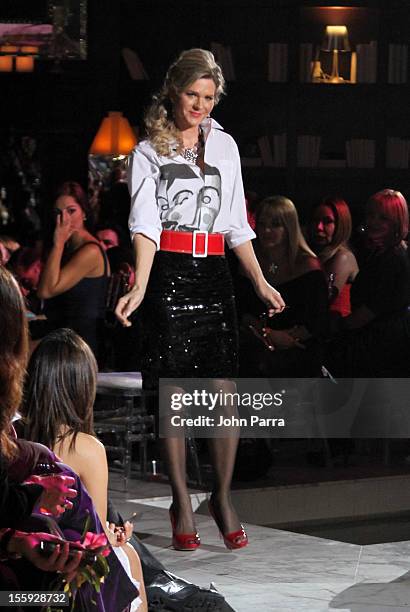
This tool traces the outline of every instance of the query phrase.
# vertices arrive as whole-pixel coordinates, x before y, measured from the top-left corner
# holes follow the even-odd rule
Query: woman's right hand
[[[140,305],[144,297],[146,290],[136,285],[135,284],[130,291],[120,298],[116,307],[115,312],[117,318],[124,327],[129,327],[132,325],[128,318]]]
[[[82,550],[70,550],[69,542],[51,534],[38,532],[32,533],[20,532],[16,530],[14,535],[10,542],[9,546],[10,552],[19,553],[25,557],[38,568],[43,571],[50,572],[61,572],[68,583],[75,577],[82,558]],[[39,546],[41,541],[55,543],[55,548],[49,556],[44,556],[39,550]]]
[[[54,233],[54,244],[57,246],[62,246],[62,248],[72,235],[74,231],[71,225],[71,220],[69,215],[66,210],[62,210],[57,214],[56,219],[56,223]]]

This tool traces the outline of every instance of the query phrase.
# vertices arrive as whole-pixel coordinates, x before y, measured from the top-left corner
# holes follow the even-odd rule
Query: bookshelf
[[[171,42],[169,33],[165,34],[168,45],[154,50],[145,40],[138,40],[134,46],[151,77],[151,82],[134,83],[134,96],[126,96],[127,87],[123,85],[123,99],[129,102],[139,96],[147,104],[146,93],[159,85],[165,67],[184,47],[197,46],[213,49],[224,68],[228,83],[228,95],[214,111],[215,117],[236,140],[240,149],[245,188],[262,196],[281,192],[292,197],[302,213],[309,210],[322,196],[335,191],[343,194],[353,207],[360,206],[371,193],[386,186],[398,188],[410,199],[409,157],[410,153],[410,7],[407,0],[341,1],[337,3],[294,0],[222,0],[217,3],[207,0],[199,0],[193,4],[183,1],[167,3],[167,11],[182,14],[188,24],[189,37]],[[347,25],[351,51],[340,59],[340,70],[347,83],[312,82],[312,63],[319,60],[328,73],[331,54],[321,51],[325,25]],[[143,103],[138,110],[135,105],[125,113],[135,117],[133,123],[140,123]],[[356,53],[356,82],[352,82],[351,61]],[[140,10],[142,15],[153,2],[142,0]],[[199,26],[193,29],[189,24],[194,22]],[[157,23],[160,33],[164,27]]]

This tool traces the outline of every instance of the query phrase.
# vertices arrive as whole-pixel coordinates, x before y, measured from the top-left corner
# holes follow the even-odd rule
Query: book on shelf
[[[282,133],[278,134],[273,134],[273,151],[274,167],[286,167],[287,157],[287,137],[286,133]]]
[[[235,72],[233,59],[231,46],[227,45],[223,45],[216,42],[211,42],[211,50],[214,55],[216,60],[220,65],[224,74],[225,79],[228,81],[235,81]]]
[[[318,163],[318,167],[321,168],[345,168],[347,164],[347,163],[345,159],[329,159],[323,158],[325,159],[319,159]]]
[[[265,135],[258,138],[257,140],[258,144],[263,165],[266,166],[274,166],[274,163],[272,151],[268,136]]]
[[[148,76],[143,64],[141,60],[136,52],[129,48],[126,47],[122,49],[122,56],[124,60],[132,80],[147,80]]]
[[[299,135],[297,139],[297,167],[317,167],[319,162],[320,154],[321,136]]]
[[[312,82],[313,55],[313,43],[301,43],[299,47],[299,82]]]
[[[357,83],[375,83],[377,80],[377,41],[371,41],[370,43],[362,44],[357,44],[356,48],[357,64]]]
[[[242,167],[261,167],[263,164],[262,158],[260,154],[260,149],[258,145],[255,141],[249,141],[240,144],[240,153],[241,163]]]
[[[269,43],[268,48],[268,82],[286,82],[288,73],[288,45],[285,43]]]
[[[374,168],[375,164],[375,141],[372,139],[351,139],[346,142],[346,154],[347,166],[354,168]]]
[[[394,168],[407,169],[409,165],[410,140],[397,137],[387,137],[386,144],[386,168]]]
[[[408,64],[408,44],[389,44],[388,49],[388,73],[387,82],[391,84],[403,84],[407,82]]]
[[[241,166],[244,167],[260,167],[263,165],[262,158],[258,157],[242,157],[241,155]]]

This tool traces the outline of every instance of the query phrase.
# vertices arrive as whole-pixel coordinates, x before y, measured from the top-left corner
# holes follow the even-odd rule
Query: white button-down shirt
[[[207,120],[203,125],[205,141],[204,172],[194,163],[190,163],[181,155],[167,157],[158,155],[147,140],[141,142],[135,147],[128,160],[128,183],[131,196],[131,210],[129,218],[129,227],[132,237],[139,232],[154,241],[159,250],[161,230],[190,231],[198,230],[224,234],[228,246],[232,248],[254,238],[255,234],[248,224],[238,148],[234,140],[213,120]]]

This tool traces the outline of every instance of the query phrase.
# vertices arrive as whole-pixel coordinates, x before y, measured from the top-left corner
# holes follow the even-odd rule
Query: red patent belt
[[[193,257],[206,257],[209,255],[225,255],[224,244],[224,238],[223,234],[211,233],[204,231],[195,230],[194,232],[190,232],[167,230],[163,230],[161,234],[160,245],[160,249],[172,252],[192,254]]]

